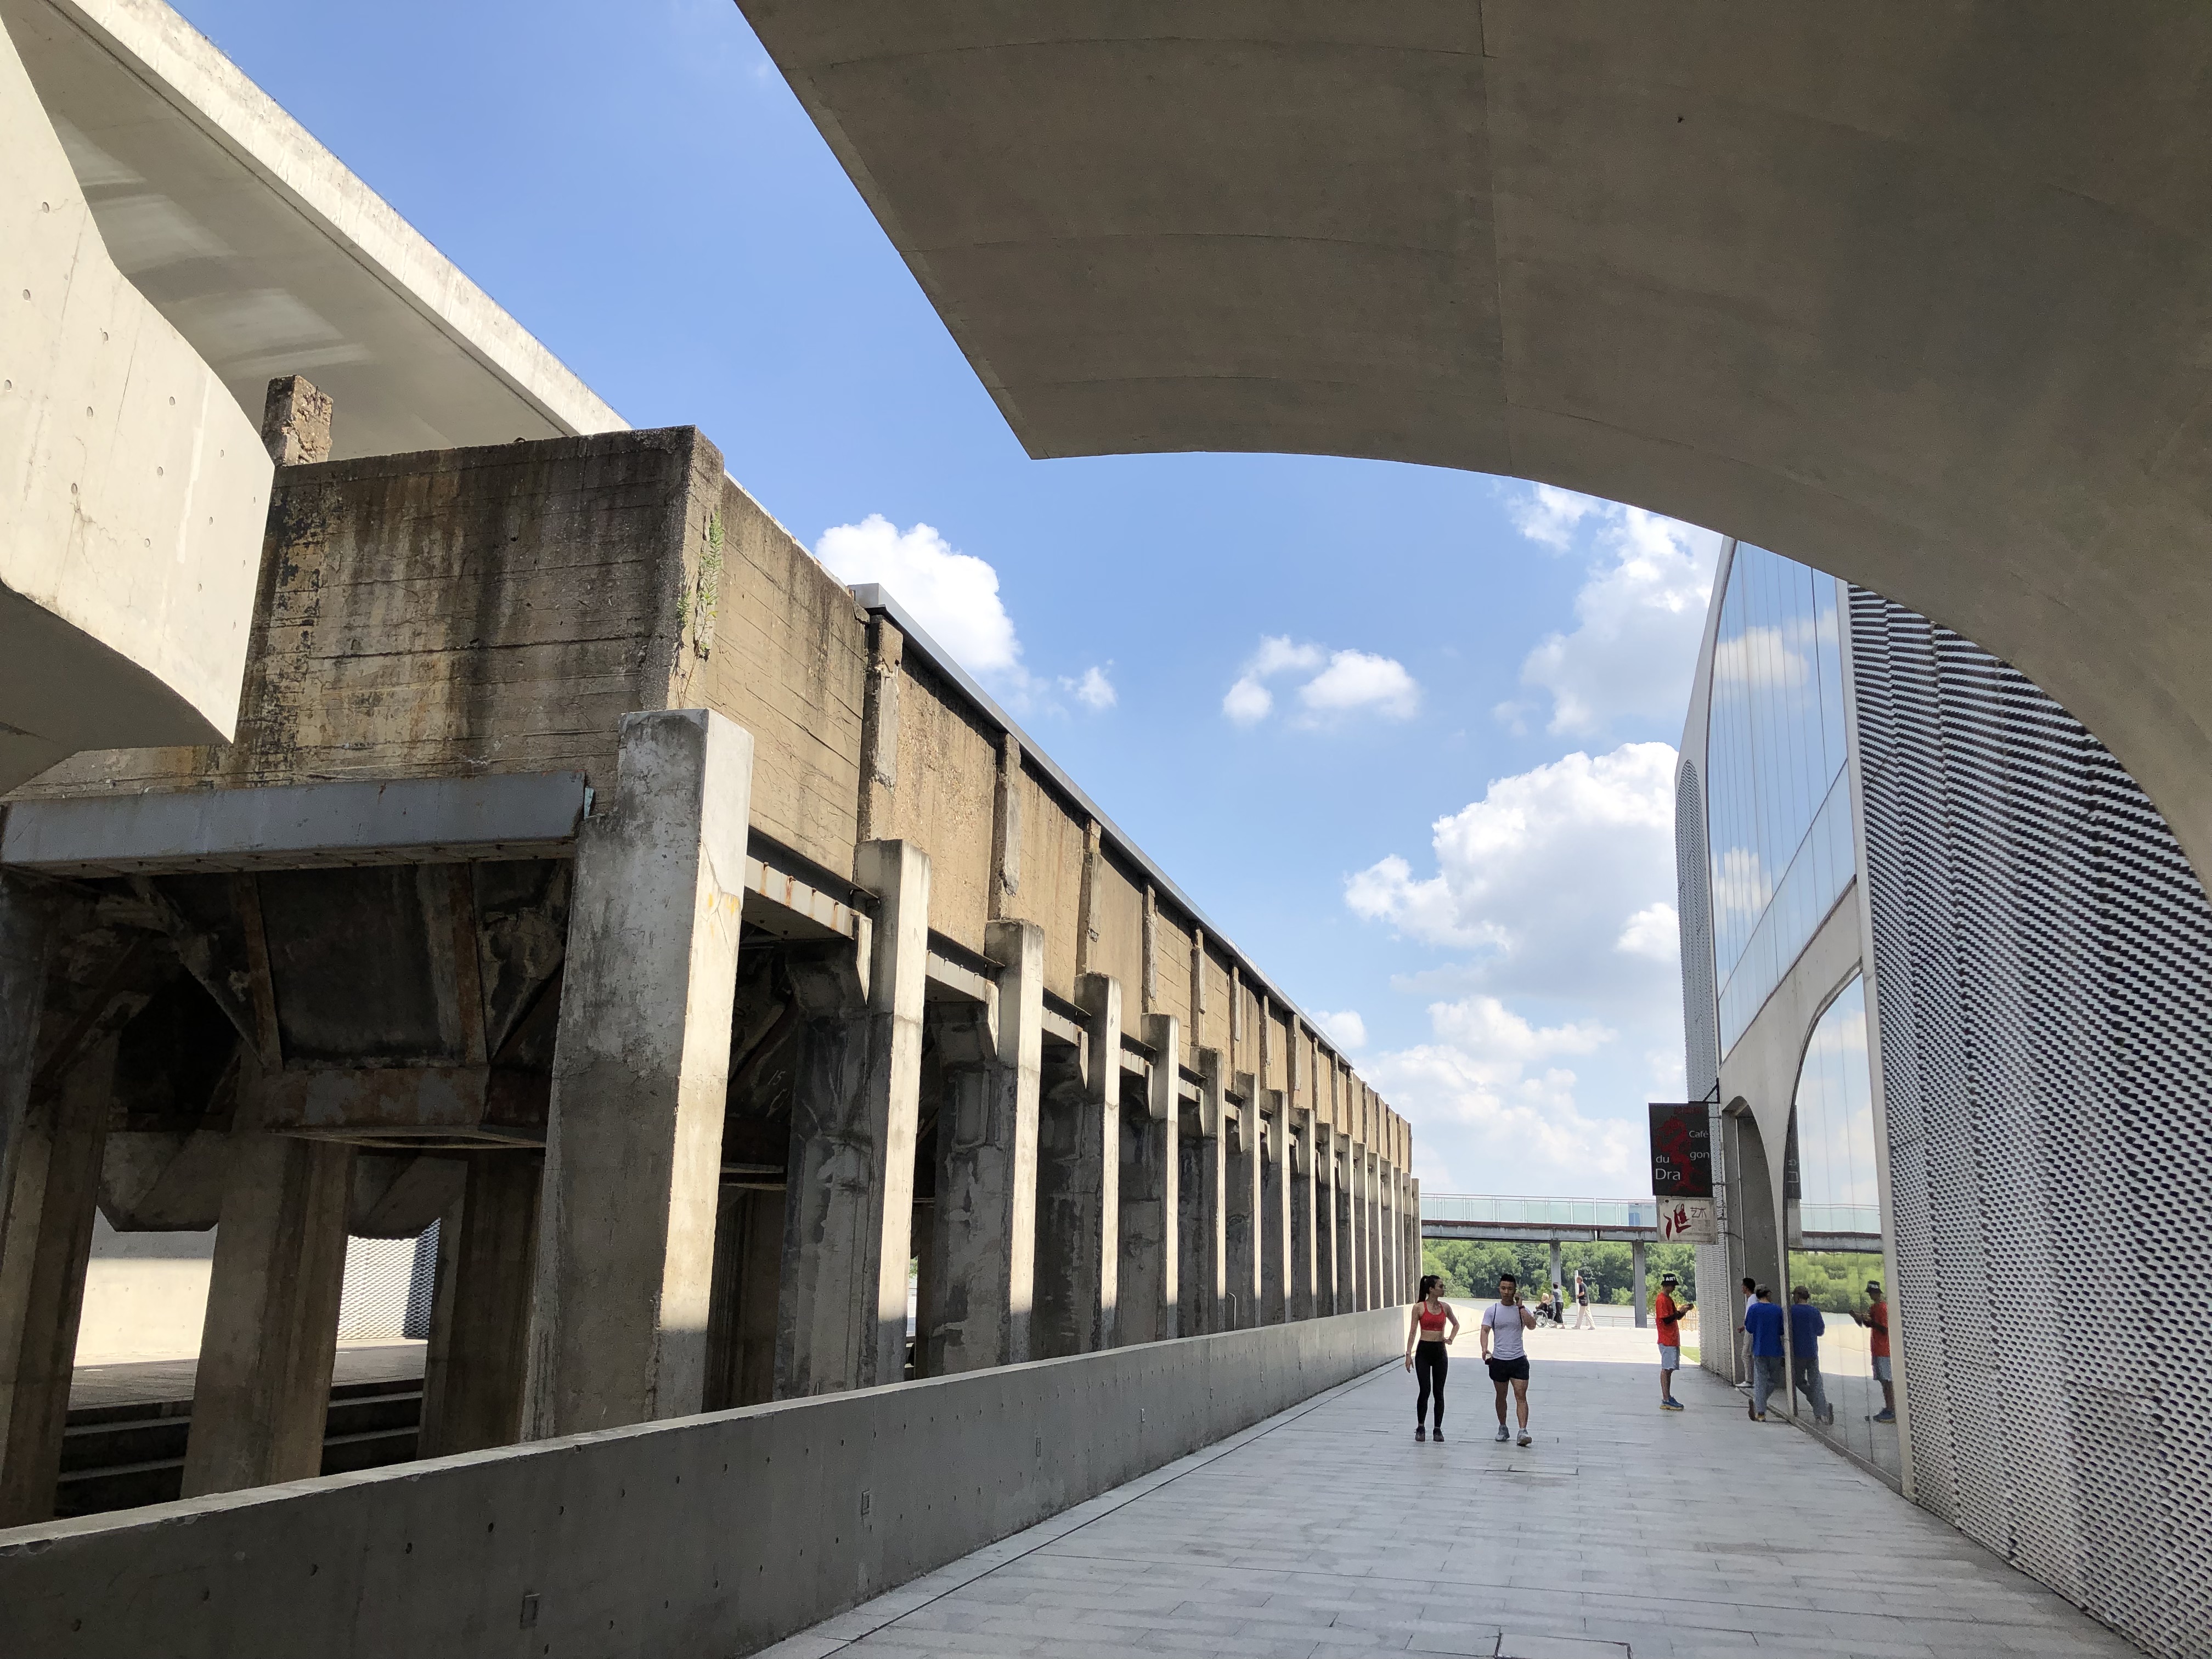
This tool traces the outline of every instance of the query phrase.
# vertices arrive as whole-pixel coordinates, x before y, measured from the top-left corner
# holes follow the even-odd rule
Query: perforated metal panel
[[[1917,1499],[2158,1654],[2212,1652],[2212,904],[2160,815],[2105,747],[2029,680],[1960,637],[1872,594],[1852,590],[1851,625],[1898,1282],[1893,1288]]]

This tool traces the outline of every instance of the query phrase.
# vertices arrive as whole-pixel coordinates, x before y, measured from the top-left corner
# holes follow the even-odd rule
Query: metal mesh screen
[[[340,1340],[411,1338],[420,1340],[428,1337],[438,1236],[436,1223],[418,1237],[393,1239],[356,1237],[348,1239],[337,1333]]]
[[[1892,1289],[1917,1500],[2158,1654],[2212,1651],[2212,904],[2156,808],[2100,742],[2022,675],[1925,618],[1855,588],[1851,623],[1898,1282]]]

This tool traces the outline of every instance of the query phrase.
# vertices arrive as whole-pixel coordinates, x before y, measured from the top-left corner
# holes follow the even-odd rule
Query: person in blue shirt
[[[1832,1425],[1835,1413],[1826,1397],[1819,1358],[1819,1341],[1826,1328],[1822,1313],[1810,1304],[1808,1290],[1801,1286],[1792,1288],[1792,1304],[1788,1312],[1792,1374],[1792,1399],[1801,1392],[1812,1402],[1817,1422]]]
[[[1744,1328],[1750,1342],[1753,1373],[1749,1416],[1755,1422],[1766,1421],[1768,1399],[1781,1383],[1784,1362],[1784,1311],[1772,1303],[1771,1288],[1762,1285],[1756,1286],[1753,1301],[1744,1315]]]

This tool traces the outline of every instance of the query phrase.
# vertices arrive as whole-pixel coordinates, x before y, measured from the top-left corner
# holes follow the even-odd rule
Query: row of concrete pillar
[[[854,938],[796,956],[787,979],[804,1036],[791,1089],[790,1156],[785,1184],[726,1185],[721,1161],[749,810],[751,739],[718,714],[673,711],[626,720],[616,787],[580,827],[545,1147],[471,1154],[464,1195],[442,1220],[420,1449],[427,1455],[897,1381],[907,1373],[909,1261],[919,1265],[915,1370],[927,1376],[1368,1308],[1407,1300],[1419,1253],[1414,1183],[1376,1153],[1202,1047],[1187,1079],[1180,1021],[1162,1012],[1127,1018],[1120,982],[1091,973],[1075,986],[1081,1022],[1048,1036],[1044,929],[1013,918],[990,923],[987,954],[998,967],[980,1000],[927,1000],[930,860],[915,846],[879,840],[860,848],[856,873],[877,902]],[[343,1268],[353,1146],[261,1130],[259,1081],[281,1058],[246,1049],[185,1462],[187,1496],[304,1477],[319,1471]],[[107,1108],[94,1049],[46,1097],[29,1088],[27,1038],[0,1048],[9,1084],[0,1273],[0,1524],[46,1514],[52,1498]],[[0,916],[0,993],[9,1040],[34,1028],[52,909],[18,902]],[[933,1197],[917,1205],[915,1173],[925,1111],[935,1119]],[[921,1098],[926,1042],[939,1099]]]

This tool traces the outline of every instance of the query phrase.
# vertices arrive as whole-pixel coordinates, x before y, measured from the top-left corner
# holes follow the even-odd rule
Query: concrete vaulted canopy
[[[2212,9],[2192,3],[1773,3],[1628,0],[1070,0],[1046,8],[963,0],[738,0],[1033,456],[1176,450],[1294,451],[1382,458],[1544,480],[1712,526],[1872,587],[1970,636],[2035,678],[2105,739],[2157,800],[2203,872],[2212,860]]]

